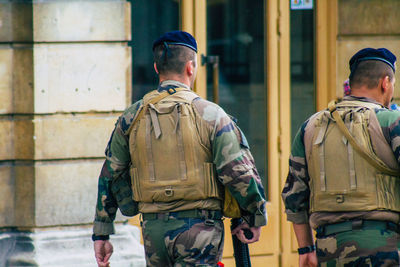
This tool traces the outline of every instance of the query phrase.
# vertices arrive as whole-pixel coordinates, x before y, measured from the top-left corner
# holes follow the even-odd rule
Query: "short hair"
[[[185,66],[188,61],[192,60],[194,61],[196,57],[196,52],[189,48],[181,45],[176,45],[168,44],[167,47],[163,44],[159,44],[161,45],[156,46],[153,53],[153,58],[157,68],[158,72],[163,75],[172,73],[177,74],[182,74]]]
[[[363,61],[358,64],[355,70],[351,72],[349,79],[349,84],[352,89],[358,87],[363,86],[367,86],[367,88],[372,89],[378,86],[379,82],[379,79],[388,76],[390,81],[393,81],[394,73],[391,67],[387,64],[383,62],[375,60],[366,60],[368,61]]]

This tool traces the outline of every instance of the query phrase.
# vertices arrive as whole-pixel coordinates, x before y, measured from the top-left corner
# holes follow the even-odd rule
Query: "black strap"
[[[315,245],[311,245],[309,246],[298,248],[298,254],[300,255],[310,253],[314,251],[315,251],[316,248]]]
[[[337,234],[349,231],[365,229],[377,227],[388,230],[393,231],[400,234],[400,226],[395,223],[387,221],[368,220],[354,219],[356,220],[351,220],[337,223],[333,224],[320,226],[316,230],[317,234],[317,238],[323,237],[335,234]]]
[[[222,212],[218,210],[207,210],[197,209],[193,209],[191,210],[180,211],[172,212],[150,213],[144,213],[142,214],[143,220],[167,220],[170,218],[169,217],[181,219],[179,218],[196,218],[200,219],[221,220],[222,218]]]

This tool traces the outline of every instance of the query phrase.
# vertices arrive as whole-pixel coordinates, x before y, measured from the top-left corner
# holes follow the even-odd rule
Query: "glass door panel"
[[[158,78],[154,70],[153,65],[152,43],[163,33],[174,30],[179,30],[179,0],[154,0],[150,1],[134,0],[131,3],[132,42],[129,43],[132,47],[132,97],[132,102],[139,100],[148,92],[155,89],[158,83]]]
[[[304,121],[315,112],[316,108],[315,102],[314,77],[314,9],[291,9],[290,14],[291,25],[290,32],[291,36],[290,38],[291,42],[290,46],[291,52],[291,132],[292,141],[297,131]]]
[[[265,61],[264,50],[265,44],[264,31],[264,17],[265,9],[263,0],[207,0],[207,52],[208,56],[219,55],[219,104],[229,114],[238,119],[238,125],[246,136],[265,187],[267,182],[267,153],[266,102]],[[207,95],[209,100],[213,102],[213,85],[212,66],[208,66]]]

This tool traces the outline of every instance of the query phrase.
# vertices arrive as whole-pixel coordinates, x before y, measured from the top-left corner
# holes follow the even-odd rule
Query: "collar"
[[[385,106],[373,99],[366,97],[358,97],[351,95],[347,96],[345,96],[343,97],[343,101],[359,101],[373,103],[378,105],[382,107],[382,108],[386,108]]]
[[[160,92],[166,90],[168,90],[170,88],[185,88],[190,90],[190,87],[183,83],[173,80],[166,80],[162,82],[161,82],[158,87],[157,90]]]

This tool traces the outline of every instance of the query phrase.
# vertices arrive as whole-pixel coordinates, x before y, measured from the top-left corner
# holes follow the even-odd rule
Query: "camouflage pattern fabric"
[[[339,266],[343,267],[364,266],[372,266],[376,267],[387,266],[400,266],[399,260],[400,246],[400,236],[395,232],[389,230],[375,229],[367,229],[365,230],[357,230],[340,233],[318,238],[316,243],[319,266],[324,267],[332,267]]]
[[[216,266],[218,261],[222,258],[224,230],[223,222],[220,220],[209,220],[188,218],[181,219],[169,217],[169,220],[145,220],[142,224],[142,228],[147,266],[156,267],[167,267],[172,266],[176,267],[195,266]]]
[[[309,119],[302,124],[293,141],[291,154],[289,160],[289,171],[285,185],[282,191],[282,198],[284,203],[288,221],[300,224],[309,222],[309,200],[310,192],[308,184],[310,179],[307,168],[304,143],[304,138],[305,132],[310,128],[308,124]],[[393,111],[382,107],[375,110],[379,124],[380,124],[384,135],[388,142],[391,146],[395,157],[400,164],[400,111]],[[370,102],[374,102],[373,100],[365,98],[359,98],[352,96],[346,96],[343,100],[358,100]]]
[[[216,166],[220,182],[226,186],[238,202],[242,211],[243,217],[251,226],[262,226],[267,224],[264,189],[246,140],[242,132],[227,114],[217,105],[199,97],[193,101],[192,105],[200,118],[199,123],[206,123],[210,130],[209,140],[203,140],[210,142],[213,152],[213,162]],[[111,181],[125,175],[129,170],[131,161],[129,149],[129,138],[127,132],[137,112],[142,106],[142,99],[128,108],[120,117],[117,122],[106,149],[106,160],[99,177],[98,188],[98,197],[94,225],[94,235],[107,235],[114,233],[113,222],[118,204],[111,192]],[[161,84],[157,90],[161,91],[179,87],[188,87],[180,83],[168,81]],[[159,211],[163,209],[163,203],[157,203]],[[177,207],[183,207],[183,203],[177,203]],[[169,208],[172,203],[167,203]]]
[[[325,217],[332,222],[332,218],[336,218],[336,222],[343,220],[360,219],[369,219],[373,215],[373,220],[385,220],[382,218],[395,217],[399,216],[388,216],[383,213],[390,213],[383,211],[359,212],[335,213],[322,212],[309,214],[309,201],[310,193],[309,184],[310,178],[308,174],[304,143],[305,132],[313,128],[308,125],[309,119],[303,123],[297,133],[292,144],[292,149],[289,161],[289,171],[285,185],[282,191],[282,198],[284,203],[288,221],[298,224],[309,224],[315,228],[323,221]],[[333,254],[331,261],[325,260],[327,264],[322,266],[392,266],[394,265],[342,265],[343,262],[336,264],[332,259],[353,252],[348,257],[350,258],[360,252],[361,257],[367,257],[372,252],[369,248],[365,250],[361,245],[368,246],[366,245],[377,246],[373,249],[383,254],[375,253],[380,258],[385,257],[386,246],[381,243],[375,242],[375,238],[381,237],[375,230],[375,235],[372,235],[369,229],[367,234],[360,235],[360,245],[352,242],[359,242],[356,235],[353,232],[341,233],[337,235],[337,240],[331,236],[326,238],[321,243],[321,239],[316,239],[319,247],[318,260],[327,253],[326,244],[335,248],[334,250],[329,249],[330,255]],[[375,109],[378,121],[381,127],[386,140],[390,144],[396,160],[400,163],[400,112],[387,109],[383,107]],[[349,96],[345,96],[342,100],[356,100],[377,103],[369,98]],[[312,220],[316,217],[318,218],[318,223]],[[349,247],[346,244],[356,244]],[[382,212],[385,216],[378,216]],[[392,256],[388,254],[388,261]],[[389,237],[386,232],[384,237]],[[379,249],[384,247],[384,251]],[[395,264],[394,266],[400,266],[399,264]],[[327,242],[332,240],[332,243]],[[322,250],[325,251],[323,255]]]

